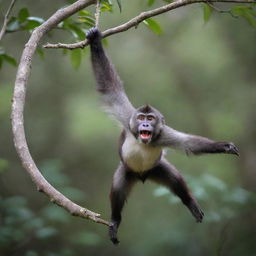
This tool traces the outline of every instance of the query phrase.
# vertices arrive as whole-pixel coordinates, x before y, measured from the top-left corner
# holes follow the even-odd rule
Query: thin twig
[[[17,0],[12,0],[12,1],[4,17],[4,20],[2,28],[0,32],[0,41],[1,41],[6,31],[7,25],[9,20],[9,16],[14,5],[16,1]]]
[[[95,15],[95,24],[96,28],[99,28],[99,24],[100,14],[100,8],[101,8],[100,4],[100,0],[97,0],[96,8]]]
[[[143,12],[131,19],[127,22],[116,27],[108,29],[103,32],[102,33],[102,37],[107,37],[111,35],[126,31],[127,30],[133,27],[137,27],[142,21],[146,19],[169,11],[184,6],[197,3],[213,3],[217,2],[228,3],[241,3],[245,4],[252,3],[256,3],[256,0],[178,0],[176,1],[171,3],[155,9],[149,11]],[[73,49],[86,47],[88,45],[88,41],[86,39],[84,40],[76,43],[70,44],[65,44],[61,43],[53,44],[48,43],[43,46],[45,48],[63,48],[72,50]]]
[[[225,13],[229,14],[234,18],[238,18],[238,17],[234,15],[230,9],[226,10],[224,10],[220,8],[209,2],[207,2],[208,5],[217,12],[221,13]]]
[[[42,192],[48,196],[52,202],[63,208],[73,215],[92,220],[97,223],[100,223],[109,226],[110,223],[98,217],[101,215],[78,205],[67,198],[50,184],[48,182],[43,176],[37,167],[29,151],[25,135],[24,126],[24,111],[26,91],[33,56],[41,38],[63,20],[74,14],[80,10],[96,2],[93,0],[79,0],[67,7],[59,10],[41,25],[32,32],[31,36],[24,49],[21,58],[16,77],[12,105],[12,112],[11,116],[13,137],[16,150],[21,160],[23,166],[26,170],[37,187],[38,191]]]

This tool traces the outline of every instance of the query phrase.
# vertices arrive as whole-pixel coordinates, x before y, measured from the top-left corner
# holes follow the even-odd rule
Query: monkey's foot
[[[195,200],[191,200],[191,201],[188,205],[188,207],[194,217],[195,217],[196,221],[196,222],[200,222],[201,223],[203,219],[204,215],[204,214],[200,207]]]
[[[236,147],[234,143],[230,142],[219,142],[218,145],[222,151],[223,152],[229,154],[234,154],[238,156],[239,156],[239,152],[237,147]]]
[[[86,32],[86,37],[89,41],[90,43],[94,40],[100,38],[101,38],[101,32],[97,29],[99,28],[94,27],[90,29]]]
[[[111,223],[111,226],[109,228],[109,235],[110,239],[114,245],[118,245],[120,241],[118,240],[117,235],[117,224],[113,223]]]

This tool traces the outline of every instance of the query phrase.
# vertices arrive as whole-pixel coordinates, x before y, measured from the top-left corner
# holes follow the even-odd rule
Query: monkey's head
[[[160,112],[152,107],[148,105],[144,105],[135,110],[130,120],[130,127],[131,131],[136,138],[136,139],[145,144],[148,144],[152,142],[160,135],[162,127],[163,127],[164,123],[164,118]]]

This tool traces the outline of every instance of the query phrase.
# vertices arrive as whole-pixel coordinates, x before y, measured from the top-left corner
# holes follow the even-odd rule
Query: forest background
[[[64,210],[49,202],[48,198],[36,192],[36,188],[21,165],[14,148],[10,121],[11,101],[16,71],[13,61],[3,61],[0,73],[0,254],[5,256],[14,255],[36,256],[125,255],[212,255],[253,256],[256,252],[255,238],[256,234],[256,177],[255,173],[256,159],[256,75],[255,71],[256,55],[256,29],[245,19],[232,17],[229,12],[221,14],[215,11],[208,20],[202,4],[196,4],[171,11],[155,18],[158,25],[149,28],[141,24],[135,29],[109,37],[105,42],[105,47],[125,84],[125,90],[136,107],[148,103],[157,108],[165,115],[167,124],[178,130],[209,137],[215,140],[233,141],[240,148],[240,157],[225,155],[188,156],[168,149],[168,158],[181,172],[206,214],[203,224],[197,224],[179,200],[163,188],[149,182],[135,186],[124,212],[120,233],[121,244],[115,248],[108,239],[106,226],[71,216]],[[117,145],[120,128],[101,110],[87,48],[83,50],[64,51],[60,49],[45,49],[34,57],[25,110],[25,126],[28,143],[34,158],[46,179],[65,195],[76,202],[100,213],[104,219],[109,219],[110,209],[108,196],[113,173],[118,163]],[[100,28],[104,30],[126,21],[148,8],[146,0],[122,1],[122,13],[113,1],[113,12],[103,12],[100,19]],[[28,8],[31,16],[46,18],[68,2],[63,0],[40,1],[25,0],[16,2],[11,14],[16,16],[21,8]],[[4,50],[18,61],[29,36],[29,31],[19,31],[14,33],[6,33],[1,43]],[[72,35],[60,29],[51,32],[42,42],[74,42]],[[0,14],[3,18],[10,1],[0,1]],[[164,4],[156,1],[155,6]],[[223,5],[225,10],[231,6]],[[93,6],[88,9],[93,13]]]

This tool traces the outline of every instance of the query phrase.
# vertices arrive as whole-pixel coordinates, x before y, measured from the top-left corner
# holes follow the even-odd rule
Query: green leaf
[[[94,17],[94,15],[88,11],[86,10],[81,10],[83,11],[79,11],[78,15],[79,13],[79,16],[93,17]]]
[[[71,19],[67,19],[63,22],[62,27],[62,28],[72,33],[72,34],[76,39],[80,40],[84,40],[85,38],[85,32],[81,29],[77,23],[76,23]]]
[[[4,54],[3,53],[2,58],[10,64],[14,66],[17,66],[17,64],[16,60],[12,57],[6,54]]]
[[[255,17],[254,17],[249,13],[247,13],[243,15],[243,18],[245,18],[249,24],[255,28],[256,28],[256,21]]]
[[[95,25],[95,19],[93,15],[88,11],[82,10],[84,11],[80,11],[79,14],[79,21],[84,23],[90,27],[96,26]]]
[[[28,20],[35,21],[41,24],[45,21],[43,18],[30,16],[29,18],[28,16]]]
[[[111,4],[106,2],[103,2],[101,5],[101,12],[113,12],[112,2]]]
[[[45,20],[39,17],[28,17],[27,20],[26,24],[22,27],[27,30],[31,30],[41,25],[44,21]]]
[[[81,49],[75,49],[71,51],[71,61],[73,68],[77,70],[80,66],[82,58],[82,53]]]
[[[29,16],[29,12],[27,8],[23,8],[19,11],[18,16],[19,23],[20,22],[22,23],[25,22],[26,20]]]
[[[17,18],[15,17],[13,17],[9,20],[6,31],[9,32],[13,32],[19,30],[20,28],[21,27],[19,22]]]
[[[241,16],[246,12],[248,8],[252,8],[249,6],[243,6],[238,5],[234,6],[231,10],[232,14],[236,16]]]
[[[85,33],[80,27],[75,24],[69,24],[69,28],[74,37],[79,40],[84,40],[85,38]]]
[[[120,14],[122,11],[122,7],[121,0],[116,0],[119,8]]]
[[[3,59],[0,54],[0,70],[2,67]]]
[[[162,29],[159,23],[153,19],[151,18],[149,18],[143,21],[143,23],[151,30],[156,34],[158,35],[162,34]]]
[[[155,0],[148,0],[147,4],[150,8],[155,2]]]
[[[213,10],[208,4],[203,4],[203,11],[204,21],[205,23],[208,22],[208,21],[210,18],[212,14]]]
[[[95,25],[95,19],[91,17],[87,16],[88,17],[85,16],[83,17],[79,17],[79,21],[85,24],[90,27],[94,27]]]
[[[239,16],[243,18],[252,26],[256,28],[256,10],[251,6],[244,6],[236,5],[238,6],[234,6],[231,10],[231,13],[235,16]]]

